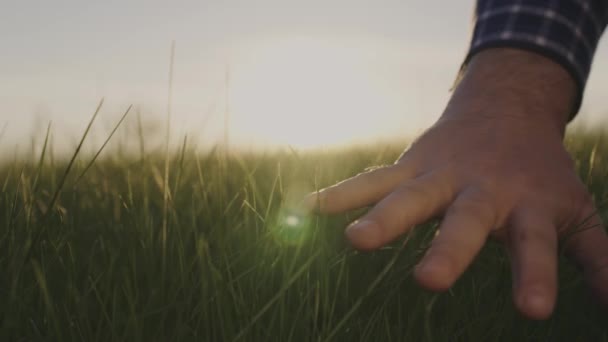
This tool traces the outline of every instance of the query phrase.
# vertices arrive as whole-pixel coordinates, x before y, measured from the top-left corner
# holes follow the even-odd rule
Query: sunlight
[[[278,211],[278,215],[272,220],[272,223],[268,226],[275,240],[279,245],[286,246],[295,246],[300,245],[310,238],[313,232],[314,225],[313,216],[308,210],[303,207],[301,202],[304,195],[310,192],[310,188],[302,183],[297,183],[286,184],[283,195],[283,199],[281,207]]]
[[[384,80],[374,73],[369,53],[359,53],[362,47],[342,42],[303,36],[256,43],[240,52],[232,67],[229,92],[231,111],[231,135],[238,139],[245,139],[264,144],[285,144],[300,148],[308,148],[331,145],[343,145],[359,141],[387,129],[387,123],[379,119],[384,114],[398,110]]]
[[[287,225],[291,227],[297,226],[299,225],[301,220],[300,219],[299,217],[293,214],[289,214],[285,219],[286,226]]]

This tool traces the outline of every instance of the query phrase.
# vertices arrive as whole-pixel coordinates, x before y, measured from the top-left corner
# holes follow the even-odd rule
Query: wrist
[[[562,137],[576,98],[576,83],[568,72],[560,65],[545,57],[538,54],[522,50],[505,48],[482,50],[471,59],[463,78],[456,89],[442,118],[456,116],[517,119],[533,124],[537,124],[544,128],[555,128]]]

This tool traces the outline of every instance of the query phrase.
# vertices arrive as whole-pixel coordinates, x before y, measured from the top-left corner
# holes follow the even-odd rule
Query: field
[[[57,158],[44,148],[35,158],[5,162],[0,168],[0,341],[453,341],[608,341],[608,313],[602,310],[587,291],[576,267],[566,257],[561,257],[559,302],[552,318],[539,323],[521,318],[512,305],[509,260],[500,246],[491,240],[475,263],[449,292],[437,295],[418,288],[410,272],[436,229],[436,221],[423,225],[390,246],[373,253],[359,253],[348,246],[343,237],[343,227],[362,212],[333,216],[290,217],[290,210],[304,192],[325,186],[357,173],[370,166],[393,162],[405,145],[357,147],[344,150],[308,152],[291,151],[225,153],[220,149],[197,153],[186,143],[169,153],[122,154],[108,148],[98,156],[80,153],[73,160]],[[599,203],[608,197],[608,144],[603,133],[570,132],[565,142],[575,158],[580,173]]]

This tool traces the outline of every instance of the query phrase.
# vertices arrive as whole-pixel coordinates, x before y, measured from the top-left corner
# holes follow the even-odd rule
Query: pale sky
[[[106,97],[106,105],[96,126],[95,136],[103,137],[128,104],[134,104],[146,121],[164,120],[166,114],[170,42],[176,41],[174,72],[172,135],[177,138],[188,132],[191,140],[209,144],[222,138],[225,104],[229,103],[231,141],[235,144],[289,144],[297,147],[328,146],[360,140],[369,141],[414,134],[431,124],[441,112],[449,95],[449,89],[468,46],[474,0],[437,1],[415,0],[239,0],[171,1],[111,0],[94,2],[74,1],[22,1],[3,1],[0,12],[0,127],[8,125],[0,146],[12,149],[15,145],[26,146],[33,136],[39,136],[49,121],[53,121],[56,144],[75,142],[101,97]],[[608,48],[602,43],[597,54],[580,119],[595,120],[608,113]],[[151,135],[161,136],[165,127],[148,124]],[[121,132],[122,140],[134,133],[127,126]],[[227,68],[230,75],[228,88],[224,82]]]

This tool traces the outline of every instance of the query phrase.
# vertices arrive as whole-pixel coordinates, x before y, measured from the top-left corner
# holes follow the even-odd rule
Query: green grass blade
[[[76,179],[73,185],[75,188],[80,181],[95,162],[104,149],[111,139],[122,123],[126,118],[132,108],[131,104],[124,113],[102,145],[80,174]]]

